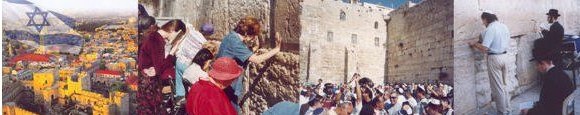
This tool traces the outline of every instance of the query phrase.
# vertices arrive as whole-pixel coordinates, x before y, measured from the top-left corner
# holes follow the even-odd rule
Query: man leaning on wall
[[[487,53],[487,62],[488,72],[490,80],[490,85],[492,97],[496,104],[497,110],[500,114],[509,115],[511,110],[510,97],[511,97],[509,92],[508,87],[514,85],[509,83],[508,73],[509,65],[508,60],[507,50],[509,45],[510,33],[506,25],[499,22],[496,15],[488,12],[483,12],[481,16],[482,21],[486,28],[481,34],[482,39],[478,42],[468,43],[471,47],[483,53]]]

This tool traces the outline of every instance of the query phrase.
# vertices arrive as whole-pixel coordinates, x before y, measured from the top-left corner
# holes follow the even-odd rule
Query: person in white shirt
[[[414,107],[414,115],[424,115],[425,113],[425,109],[428,103],[429,103],[429,99],[426,98],[425,90],[424,86],[418,86],[416,93],[418,101],[419,99],[420,101],[416,107]]]
[[[185,92],[186,90],[183,84],[184,71],[191,65],[193,57],[197,54],[199,50],[203,48],[203,44],[208,40],[203,36],[207,36],[213,34],[213,26],[210,24],[204,24],[201,28],[202,32],[197,31],[190,23],[186,24],[187,30],[186,35],[181,39],[176,39],[172,50],[174,50],[176,58],[177,58],[175,68],[175,93],[176,97],[180,97],[185,96]]]
[[[299,105],[305,104],[308,103],[308,102],[310,98],[310,94],[308,90],[309,89],[304,89],[303,87],[299,88],[301,89],[299,97]]]
[[[323,107],[323,103],[321,102],[322,97],[318,96],[316,97],[311,100],[306,104],[301,105],[300,110],[300,115],[312,115],[314,114],[316,110],[324,108]]]
[[[208,80],[209,75],[208,77],[207,71],[210,69],[209,66],[211,62],[214,57],[211,52],[207,49],[204,48],[199,51],[192,60],[190,66],[185,69],[184,71],[183,78],[185,79],[186,83],[193,84],[200,80]]]
[[[443,107],[444,113],[442,114],[449,115],[453,115],[454,109],[453,111],[452,106],[448,99],[442,99],[441,102],[441,106]]]
[[[361,85],[359,84],[359,80],[361,79],[359,74],[356,74],[353,76],[354,82],[355,100],[354,105],[355,105],[354,108],[352,115],[359,115],[362,109],[363,105],[363,98],[365,98],[362,94]],[[367,96],[368,98],[368,95]]]
[[[396,115],[398,112],[402,107],[403,102],[407,101],[406,100],[405,97],[396,92],[392,92],[390,97],[391,103],[395,104],[391,107],[388,111],[389,114],[392,115]],[[402,89],[399,88],[398,90],[401,90],[402,93]]]
[[[475,42],[470,43],[470,46],[484,53],[487,53],[487,64],[490,81],[491,92],[493,98],[496,103],[497,111],[502,114],[508,114],[511,109],[509,87],[514,85],[504,79],[508,79],[508,69],[510,65],[506,59],[510,58],[509,55],[506,55],[509,45],[510,37],[510,32],[507,27],[507,26],[499,22],[496,15],[486,12],[484,12],[481,16],[482,21],[486,28],[481,34],[481,43]]]
[[[406,99],[409,103],[412,108],[413,108],[417,107],[418,103],[415,98],[414,98],[410,92],[406,92],[405,95]]]
[[[337,106],[333,109],[327,110],[325,114],[326,115],[348,115],[352,114],[353,110],[353,106],[352,103],[348,102],[344,102],[337,104]]]

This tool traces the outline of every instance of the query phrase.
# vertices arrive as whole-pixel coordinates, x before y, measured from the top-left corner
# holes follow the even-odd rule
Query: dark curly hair
[[[490,23],[498,20],[497,16],[494,14],[489,13],[487,12],[483,12],[481,16],[482,19],[486,20]]]
[[[194,63],[200,65],[202,67],[204,66],[205,62],[214,58],[213,54],[208,50],[208,49],[204,48],[199,51],[198,52],[194,57],[192,61],[192,63]]]

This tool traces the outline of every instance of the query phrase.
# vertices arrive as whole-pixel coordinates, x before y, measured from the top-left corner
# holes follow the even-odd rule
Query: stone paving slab
[[[513,115],[519,115],[520,113],[519,106],[521,103],[530,102],[534,102],[538,100],[539,100],[540,87],[539,86],[535,86],[529,90],[511,99],[512,107],[512,111]],[[473,115],[497,115],[498,113],[495,109],[495,103],[493,102],[488,104],[485,107],[478,111],[471,113]],[[574,94],[576,95],[574,105],[574,110],[575,115],[580,115],[580,100],[580,91],[575,91]]]

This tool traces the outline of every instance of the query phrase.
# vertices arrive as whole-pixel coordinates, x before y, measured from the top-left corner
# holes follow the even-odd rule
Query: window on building
[[[333,32],[332,31],[328,31],[327,36],[327,41],[331,42],[333,38]]]
[[[357,44],[358,40],[357,39],[357,34],[352,34],[351,41],[353,44]]]
[[[378,23],[379,22],[375,21],[374,26],[375,29],[378,29]]]
[[[380,39],[377,37],[375,37],[374,41],[375,39],[375,46],[380,46]]]
[[[344,21],[345,19],[346,21],[346,13],[342,10],[341,9],[340,16],[340,20]]]

